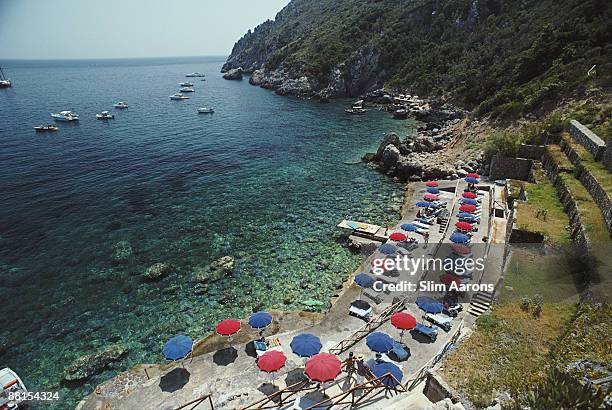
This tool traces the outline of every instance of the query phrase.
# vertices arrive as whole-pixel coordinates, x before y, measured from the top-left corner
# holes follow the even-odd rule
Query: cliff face
[[[236,43],[223,69],[242,67],[248,73],[252,73],[251,83],[276,90],[280,94],[327,97],[356,96],[366,91],[384,86],[451,98],[469,108],[477,107],[484,112],[531,112],[548,101],[588,87],[609,87],[611,83],[611,2],[601,0],[293,0],[271,21],[267,21],[248,33]],[[598,65],[598,75],[587,77],[586,73],[592,65]]]

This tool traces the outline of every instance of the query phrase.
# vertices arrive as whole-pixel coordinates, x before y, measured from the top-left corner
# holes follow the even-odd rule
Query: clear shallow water
[[[101,381],[139,362],[161,362],[160,345],[174,334],[185,333],[197,339],[206,335],[221,317],[246,317],[255,307],[299,308],[299,301],[313,298],[325,301],[361,259],[344,248],[343,237],[334,226],[344,216],[383,224],[396,219],[403,188],[357,162],[364,152],[375,150],[384,132],[399,131],[402,124],[375,110],[364,116],[347,116],[341,103],[324,104],[282,97],[242,82],[225,81],[218,75],[222,59],[158,60],[51,62],[4,62],[16,87],[0,91],[0,291],[4,311],[0,319],[0,363],[17,370],[31,390],[59,389],[64,400],[60,407],[71,407]],[[102,349],[112,343],[121,343],[130,350],[123,360],[79,387],[61,386],[62,370],[79,356]],[[225,254],[236,258],[235,274],[211,286],[205,295],[196,295],[193,290],[192,273]],[[61,124],[59,133],[35,135],[32,126],[50,122],[49,113],[71,108],[81,116],[80,124]],[[189,79],[197,88],[189,101],[175,102],[168,98],[191,71],[205,72],[207,81]],[[172,263],[175,271],[155,284],[143,280],[143,271],[156,262]],[[115,264],[111,257],[115,244],[127,240],[134,251],[128,263]],[[106,122],[95,120],[96,112],[112,110],[117,119]],[[215,106],[215,115],[197,115],[197,106]],[[131,104],[129,110],[113,110],[111,105],[121,99]]]

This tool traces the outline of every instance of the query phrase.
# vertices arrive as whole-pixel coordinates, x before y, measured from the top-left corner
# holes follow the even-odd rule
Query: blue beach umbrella
[[[378,249],[380,252],[384,254],[389,255],[395,254],[396,250],[395,246],[389,243],[384,243],[386,244],[382,244]]]
[[[418,207],[426,208],[431,206],[431,203],[426,201],[420,201],[415,203],[415,205]]]
[[[252,314],[250,317],[248,323],[252,328],[258,329],[262,329],[268,326],[272,323],[273,319],[271,314],[267,312],[262,311]]]
[[[461,244],[466,243],[469,241],[469,237],[466,235],[458,232],[454,232],[449,238],[451,242]]]
[[[366,337],[366,343],[369,348],[373,351],[379,353],[384,353],[388,352],[393,349],[394,345],[393,339],[385,333],[379,332],[373,332]]]
[[[372,287],[375,281],[374,279],[365,273],[358,273],[360,274],[356,275],[355,280],[354,280],[357,285],[363,288],[368,288]]]
[[[403,377],[403,373],[400,368],[396,365],[392,363],[388,362],[381,362],[375,364],[371,370],[374,375],[378,378],[390,373],[395,377],[395,379],[389,378],[382,380],[383,384],[388,387],[396,387],[401,381]]]
[[[470,177],[466,177],[464,180],[469,183],[472,184],[476,184],[480,182],[480,180],[476,178]]]
[[[322,345],[320,339],[316,336],[312,334],[308,333],[303,333],[294,337],[290,344],[293,353],[301,357],[310,357],[320,352]]]
[[[166,342],[162,350],[162,354],[163,354],[166,360],[176,361],[185,358],[192,351],[193,345],[193,341],[190,337],[183,335],[179,335],[172,338]]]
[[[472,205],[477,206],[479,205],[478,201],[474,199],[465,198],[461,200],[463,204],[468,204]]]
[[[402,230],[404,230],[410,232],[416,232],[418,229],[419,228],[415,225],[411,223],[405,223],[400,226]]]
[[[421,296],[416,299],[416,303],[418,307],[428,313],[433,313],[433,314],[442,312],[443,308],[443,304],[429,297]]]
[[[437,188],[433,187],[429,187],[426,189],[428,193],[435,194],[439,194],[440,190]]]
[[[457,214],[457,217],[462,220],[466,220],[471,221],[477,220],[477,216],[473,214],[465,212],[462,212]]]

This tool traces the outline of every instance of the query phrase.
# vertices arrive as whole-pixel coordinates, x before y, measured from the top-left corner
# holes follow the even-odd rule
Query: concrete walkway
[[[304,379],[303,371],[304,361],[292,353],[289,344],[294,336],[305,331],[319,336],[326,351],[358,330],[366,322],[348,315],[349,303],[360,298],[361,292],[354,284],[349,286],[319,323],[273,335],[280,340],[287,358],[286,366],[276,374],[273,387],[269,375],[259,371],[252,352],[247,349],[246,338],[230,347],[229,341],[224,348],[197,356],[191,361],[184,364],[189,377],[174,381],[176,392],[163,391],[161,386],[167,385],[170,368],[154,365],[136,367],[102,384],[79,404],[78,409],[172,409],[207,394],[211,394],[216,408],[233,409],[244,407],[278,390]],[[447,333],[440,328],[436,342],[429,341],[417,334],[406,333],[402,340],[410,350],[410,357],[405,361],[397,364],[404,373],[403,383],[411,378],[439,352],[449,340],[460,322],[466,316],[465,309],[453,322],[452,330]],[[442,245],[454,229],[455,216],[452,216],[447,232],[438,232],[439,224],[430,229],[430,242],[426,249],[421,236],[419,248],[412,250],[412,257],[433,256],[448,249]],[[398,397],[373,401],[367,408],[377,409],[406,408],[425,407],[427,400],[417,388],[414,392]],[[451,215],[455,214],[462,188],[454,192],[457,182],[441,182],[442,195],[448,202]],[[482,198],[483,207],[481,227],[471,240],[475,242],[489,235],[489,193]],[[334,384],[325,388],[326,396],[333,396],[355,384],[355,380],[348,380],[344,372]],[[419,184],[408,204],[406,215],[400,223],[412,222],[417,209],[410,205],[421,199],[424,191]],[[362,339],[350,349],[356,355],[363,354],[366,360],[375,357]],[[406,279],[417,281],[423,277],[436,282],[441,272],[425,271]],[[376,330],[388,333],[396,340],[400,340],[400,333],[388,321]],[[377,304],[373,303],[373,314],[377,315],[391,304],[391,297]],[[421,321],[422,313],[414,303],[408,303],[405,310]],[[362,264],[362,271],[371,271],[371,259],[384,256],[376,252]],[[339,356],[343,361],[349,353],[344,352]],[[209,408],[206,403],[197,408]],[[215,364],[225,361],[225,365]],[[418,234],[410,234],[416,238]]]

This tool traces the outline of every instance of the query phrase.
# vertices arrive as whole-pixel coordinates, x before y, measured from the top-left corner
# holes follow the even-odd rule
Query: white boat
[[[190,73],[185,76],[187,77],[204,77],[205,75],[201,73],[197,72],[192,72],[194,73]]]
[[[182,93],[188,93],[195,92],[195,89],[193,88],[187,87],[183,87],[182,89],[181,87],[179,91]]]
[[[67,121],[65,122],[78,121],[79,119],[79,115],[71,111],[62,111],[58,113],[52,113],[51,116],[54,120],[59,121]]]
[[[1,66],[0,68],[0,88],[10,88],[12,85],[11,80],[7,78],[2,70]]]
[[[189,99],[189,97],[184,95],[180,93],[176,93],[176,94],[170,96],[170,99],[173,100],[184,100]]]
[[[0,385],[2,389],[0,393],[0,409],[5,409],[10,410],[17,409],[21,403],[25,401],[28,392],[23,382],[16,373],[7,367],[0,370]]]
[[[54,132],[59,130],[60,129],[56,126],[52,124],[48,124],[50,125],[43,125],[35,126],[34,129],[37,132],[48,132],[46,131]]]
[[[182,82],[178,84],[182,87],[193,87],[194,85],[193,83],[189,82]]]
[[[198,108],[198,113],[203,113],[205,114],[214,113],[214,109],[211,107],[200,107],[202,108]]]
[[[123,101],[120,101],[114,105],[115,108],[122,109],[127,109],[129,107],[127,103]]]
[[[96,118],[100,120],[114,119],[114,115],[109,113],[109,111],[103,111],[99,114],[96,114]]]

